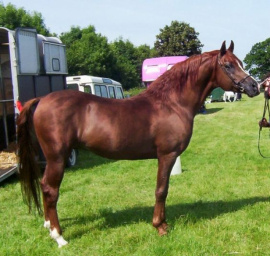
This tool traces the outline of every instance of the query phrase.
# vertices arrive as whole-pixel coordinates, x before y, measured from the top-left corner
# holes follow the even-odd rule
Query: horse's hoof
[[[62,248],[60,247],[67,245],[68,243],[66,240],[65,241],[61,235],[60,240],[59,238],[56,240],[58,244],[58,248]]]
[[[168,224],[167,223],[163,223],[158,227],[157,228],[159,236],[162,236],[167,235]]]
[[[50,231],[50,235],[57,243],[59,248],[61,248],[63,246],[68,244],[68,242],[64,239],[62,235],[60,235],[56,229],[52,229],[54,230]]]
[[[167,231],[165,230],[161,227],[160,228],[159,226],[158,231],[159,236],[162,236],[167,235]]]

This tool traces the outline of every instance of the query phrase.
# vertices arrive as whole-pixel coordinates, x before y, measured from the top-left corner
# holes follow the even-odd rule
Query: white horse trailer
[[[37,34],[35,29],[18,28],[14,31],[1,27],[0,30],[0,151],[7,149],[16,139],[16,127],[15,123],[16,117],[19,113],[21,107],[26,101],[36,97],[44,96],[51,92],[66,89],[67,64],[66,59],[65,47],[59,39],[54,37],[47,37]],[[16,172],[16,164],[10,167],[0,168],[0,181]]]

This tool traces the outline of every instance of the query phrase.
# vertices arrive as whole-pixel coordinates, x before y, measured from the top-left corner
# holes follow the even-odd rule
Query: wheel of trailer
[[[67,162],[67,167],[71,167],[75,165],[77,161],[78,151],[76,149],[72,149],[72,150]]]

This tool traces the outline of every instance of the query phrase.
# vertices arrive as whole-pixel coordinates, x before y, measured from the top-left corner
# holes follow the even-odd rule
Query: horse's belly
[[[129,151],[107,151],[95,149],[92,149],[93,152],[103,157],[111,159],[120,160],[133,160],[146,159],[150,159],[157,158],[157,156],[156,152],[153,151],[153,152]]]
[[[151,140],[147,140],[144,138],[137,140],[131,137],[125,140],[120,140],[114,139],[109,136],[107,137],[101,138],[98,140],[93,141],[85,146],[90,150],[97,154],[107,158],[116,159],[140,159],[157,158],[157,152],[156,148]]]

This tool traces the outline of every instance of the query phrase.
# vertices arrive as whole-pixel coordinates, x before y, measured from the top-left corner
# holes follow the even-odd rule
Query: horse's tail
[[[19,163],[18,167],[19,175],[21,183],[21,188],[24,200],[28,206],[30,213],[32,209],[32,205],[33,201],[40,215],[42,213],[40,199],[40,186],[39,182],[40,174],[40,169],[36,159],[36,156],[38,152],[38,146],[35,134],[33,123],[33,115],[35,108],[39,102],[41,98],[36,98],[27,102],[24,106],[17,120],[18,153]]]

